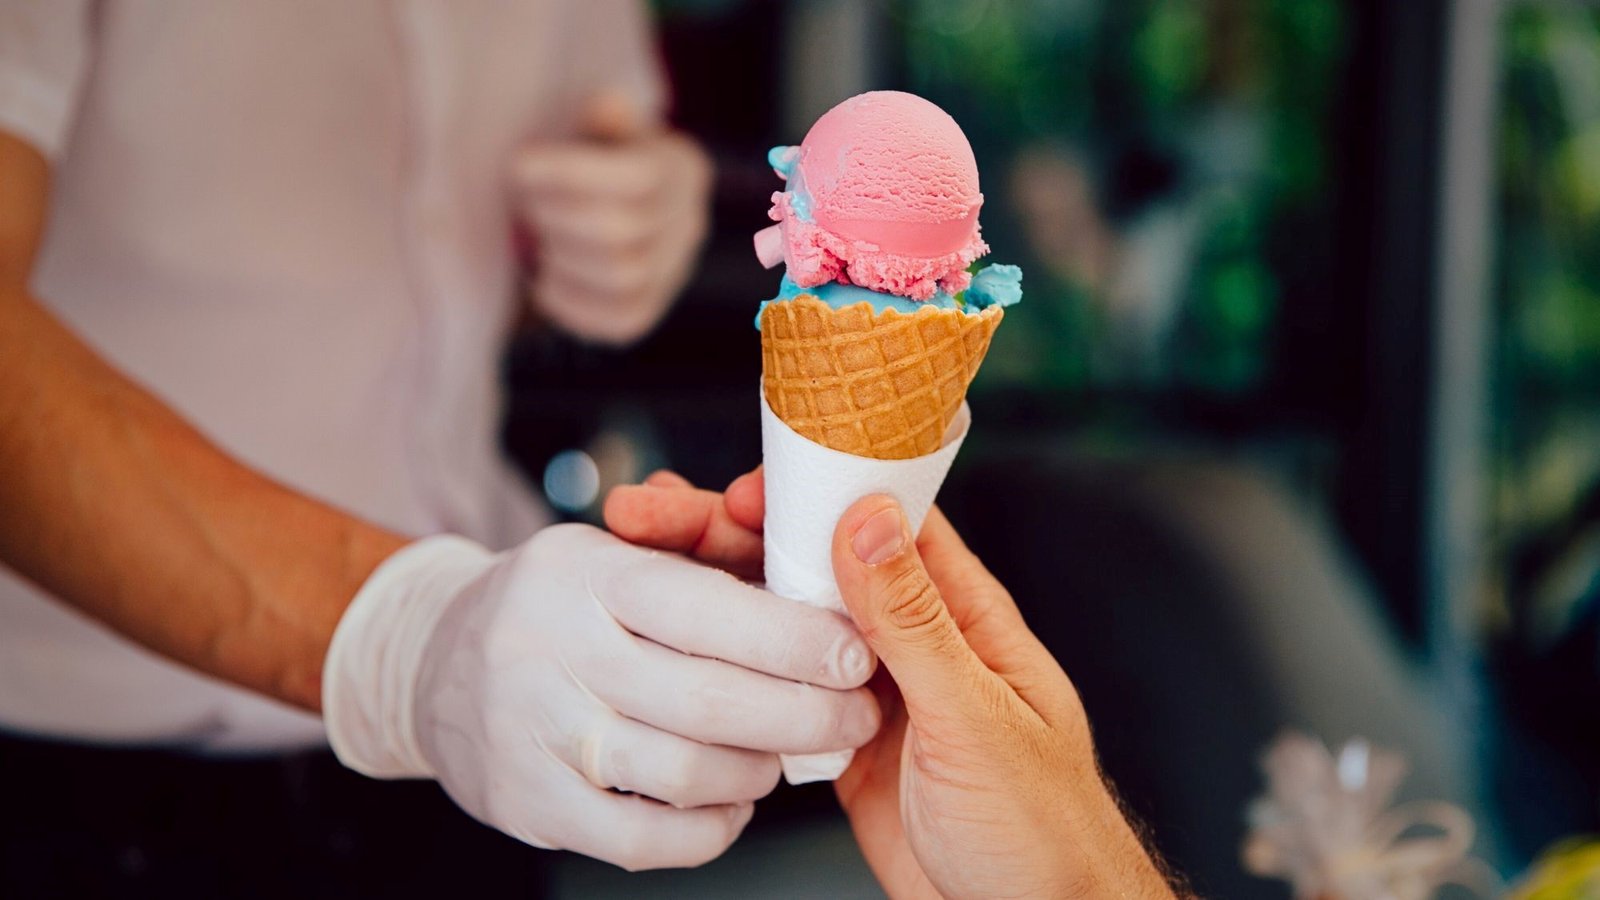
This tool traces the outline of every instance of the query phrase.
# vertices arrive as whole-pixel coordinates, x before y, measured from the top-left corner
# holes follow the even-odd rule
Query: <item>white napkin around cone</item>
[[[940,450],[920,457],[901,460],[870,459],[830,449],[799,435],[770,410],[763,388],[760,392],[766,512],[764,530],[766,588],[781,596],[846,615],[832,571],[832,541],[836,526],[845,511],[862,497],[877,493],[891,495],[900,504],[914,533],[918,532],[970,427],[970,409],[964,402],[947,430]],[[836,753],[781,757],[784,775],[791,784],[833,780],[844,772],[854,751]]]

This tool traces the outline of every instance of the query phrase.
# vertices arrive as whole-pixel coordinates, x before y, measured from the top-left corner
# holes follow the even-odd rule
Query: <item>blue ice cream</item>
[[[928,300],[920,301],[887,293],[874,291],[852,284],[834,282],[811,288],[800,288],[786,275],[782,278],[777,296],[761,303],[755,319],[756,329],[760,329],[761,313],[768,303],[789,300],[802,295],[812,295],[836,310],[860,303],[869,303],[876,314],[892,308],[903,314],[912,314],[925,307],[940,309],[959,309],[969,314],[976,314],[992,306],[1009,307],[1021,301],[1021,269],[1014,265],[989,265],[974,273],[971,285],[956,296],[940,291]]]

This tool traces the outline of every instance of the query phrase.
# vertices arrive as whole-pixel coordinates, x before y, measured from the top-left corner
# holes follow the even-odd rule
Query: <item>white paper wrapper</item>
[[[764,532],[766,585],[775,594],[845,614],[832,569],[832,538],[839,519],[858,499],[877,492],[893,496],[900,504],[914,532],[918,532],[970,426],[970,411],[965,402],[947,431],[942,449],[921,457],[904,460],[880,460],[856,456],[827,448],[800,436],[773,413],[760,390],[766,510]],[[791,785],[837,779],[854,755],[848,752],[782,757],[784,775]]]

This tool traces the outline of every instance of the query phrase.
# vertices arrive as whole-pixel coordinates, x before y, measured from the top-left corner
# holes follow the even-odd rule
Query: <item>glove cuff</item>
[[[397,551],[374,570],[343,614],[333,636],[323,669],[323,715],[331,747],[342,764],[369,777],[388,779],[429,777],[433,774],[418,745],[414,720],[415,694],[423,654],[437,622],[455,596],[488,568],[494,557],[486,548],[462,537],[445,535],[421,539]]]

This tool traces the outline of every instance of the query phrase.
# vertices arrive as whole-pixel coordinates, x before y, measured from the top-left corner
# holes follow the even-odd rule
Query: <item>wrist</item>
[[[486,548],[463,538],[448,535],[425,538],[406,545],[376,566],[341,617],[329,647],[323,674],[323,710],[330,743],[341,764],[375,778],[430,777],[431,770],[418,745],[414,719],[416,684],[434,626],[463,588],[486,570],[494,557]]]
[[[304,598],[300,608],[316,610],[304,623],[304,628],[312,632],[305,643],[311,652],[298,655],[292,669],[281,681],[280,696],[301,707],[320,713],[323,708],[324,667],[336,628],[353,599],[379,566],[409,544],[410,540],[394,533],[352,519],[329,542],[336,552],[329,564],[334,581],[318,580],[315,584],[291,581],[280,588],[286,592],[300,591]],[[271,644],[273,635],[259,635],[252,638],[254,644]],[[264,599],[257,599],[258,605],[264,605]]]
[[[1112,787],[1097,778],[1091,796],[1080,807],[1094,811],[1074,823],[1063,845],[1078,848],[1078,853],[1061,857],[1067,864],[1057,881],[1060,891],[1051,896],[1088,897],[1113,896],[1136,898],[1170,898],[1174,896],[1173,888],[1156,856],[1145,843],[1141,830],[1117,797]]]

